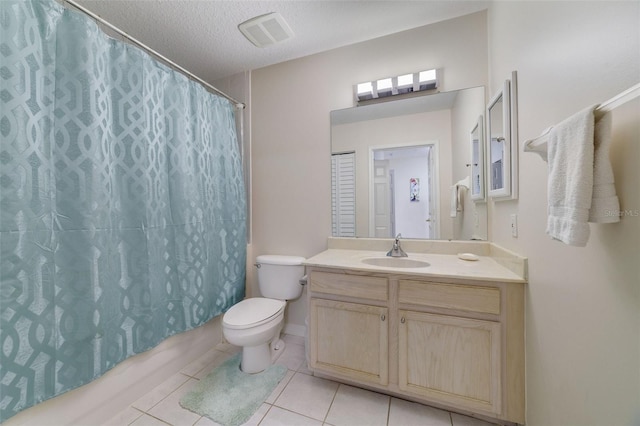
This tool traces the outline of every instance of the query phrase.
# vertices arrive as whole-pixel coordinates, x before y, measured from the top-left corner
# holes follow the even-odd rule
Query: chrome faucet
[[[395,238],[392,248],[386,255],[386,256],[395,257],[408,257],[408,255],[404,252],[400,246],[400,242],[401,234],[399,233]]]

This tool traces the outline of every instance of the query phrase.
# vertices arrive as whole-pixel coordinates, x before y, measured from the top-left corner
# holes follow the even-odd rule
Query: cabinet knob
[[[403,316],[401,319],[401,323],[404,324],[405,323],[405,319]]]
[[[384,321],[385,321],[386,317],[383,313],[381,316],[381,320]]]

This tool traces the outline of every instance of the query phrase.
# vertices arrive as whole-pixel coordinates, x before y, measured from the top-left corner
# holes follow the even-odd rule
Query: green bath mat
[[[286,374],[287,367],[280,365],[272,365],[263,372],[255,374],[248,374],[241,371],[240,366],[241,354],[237,354],[217,367],[180,400],[180,405],[184,408],[226,426],[234,426],[243,424],[253,415]]]

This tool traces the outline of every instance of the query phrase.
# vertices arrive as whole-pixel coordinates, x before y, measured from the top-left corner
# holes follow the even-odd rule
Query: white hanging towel
[[[614,176],[609,155],[611,140],[611,113],[607,112],[595,121],[594,138],[594,170],[592,200],[591,206],[589,212],[589,222],[598,223],[614,223],[620,221],[620,209],[619,200],[616,194],[614,183]]]
[[[590,233],[588,221],[620,220],[618,216],[614,218],[607,217],[606,206],[613,207],[617,202],[613,185],[613,176],[608,154],[610,134],[610,126],[603,122],[597,125],[598,142],[593,139],[596,132],[594,113],[596,104],[573,115],[551,129],[547,148],[548,152],[549,177],[548,182],[548,210],[547,233],[553,238],[574,246],[586,246]],[[595,195],[598,200],[594,203],[593,220],[591,217],[592,199]],[[594,168],[598,169],[596,182],[594,180]]]
[[[470,184],[470,178],[468,175],[467,177],[455,183],[451,188],[451,206],[450,217],[454,218],[457,217],[457,213],[463,211],[463,206],[461,188],[465,188],[468,189]]]

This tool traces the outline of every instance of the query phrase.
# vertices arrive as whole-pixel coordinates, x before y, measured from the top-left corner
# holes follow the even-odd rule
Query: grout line
[[[261,419],[257,422],[257,426],[258,426],[264,421],[268,414],[271,410],[273,407],[273,405],[266,403],[262,403],[269,405],[269,407]]]
[[[295,375],[297,373],[293,370],[287,370],[289,371],[293,371],[293,373],[286,382],[280,391],[275,397],[273,401],[273,403],[266,403],[273,406],[289,384]],[[281,382],[284,381],[288,374],[289,373],[285,373],[285,375],[282,380]],[[281,384],[279,383],[275,386],[277,387]],[[265,403],[267,402],[262,402]]]
[[[153,415],[145,412],[144,415],[146,415],[155,419],[161,422],[170,426],[174,426],[172,424],[165,421],[164,420]],[[140,418],[141,417],[137,418],[140,419]]]
[[[142,416],[146,414],[145,412],[137,408],[132,406],[133,405],[129,405],[129,407],[134,409],[135,410],[139,412],[139,415],[134,419],[130,422],[127,424],[130,425],[136,421]]]
[[[322,421],[323,424],[326,423],[328,416],[329,413],[336,398],[338,392],[341,386],[343,386],[344,385],[339,383],[338,386],[335,391],[331,402],[327,411]]]
[[[323,423],[325,422],[304,414],[279,406],[274,405],[271,407],[275,407],[282,410],[307,418],[313,420],[317,422],[319,421]]]
[[[386,425],[389,426],[390,416],[391,402],[393,397],[389,396],[389,399],[387,413],[387,418]]]
[[[189,379],[193,379],[198,381],[201,380],[197,377],[182,373],[180,374],[183,374],[189,378]]]

